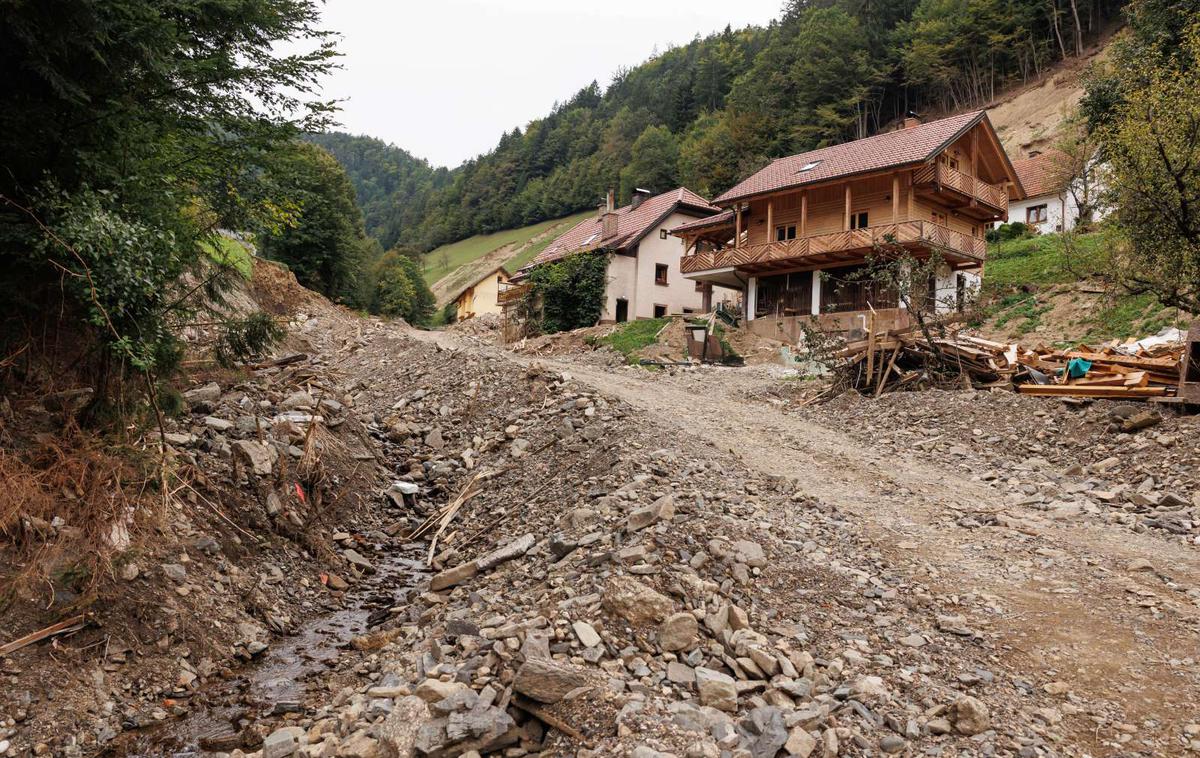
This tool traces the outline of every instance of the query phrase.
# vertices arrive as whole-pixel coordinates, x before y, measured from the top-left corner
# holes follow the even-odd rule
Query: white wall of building
[[[1045,234],[1072,230],[1078,219],[1078,208],[1072,196],[1068,194],[1064,196],[1052,195],[1043,195],[1009,203],[1009,221],[1027,223],[1040,233]],[[1030,208],[1046,205],[1046,220],[1035,223],[1027,220]]]
[[[638,245],[637,255],[612,255],[609,267],[605,309],[601,320],[610,321],[616,320],[616,299],[623,298],[629,302],[629,319],[653,318],[656,305],[665,306],[665,313],[681,313],[687,309],[699,313],[703,306],[703,293],[697,290],[695,281],[683,277],[680,268],[680,260],[684,251],[684,241],[669,234],[663,240],[661,231],[670,229],[695,218],[681,213],[674,213],[648,232]],[[656,283],[656,265],[667,265],[666,285]]]

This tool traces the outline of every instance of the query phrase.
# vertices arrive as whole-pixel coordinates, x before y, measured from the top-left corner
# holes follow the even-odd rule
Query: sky
[[[437,165],[455,166],[494,147],[502,133],[547,114],[556,101],[564,101],[595,79],[605,88],[618,67],[633,67],[654,53],[725,28],[764,25],[779,15],[784,0],[509,0],[485,2],[478,0],[325,0],[323,27],[340,34],[341,68],[326,79],[324,96],[346,100],[338,117],[343,131],[379,137]]]

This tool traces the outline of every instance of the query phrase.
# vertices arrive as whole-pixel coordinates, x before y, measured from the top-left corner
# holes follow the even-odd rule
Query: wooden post
[[[908,177],[907,214],[907,220],[910,221],[914,220],[914,197],[915,193],[914,188],[914,172],[909,170]]]
[[[801,195],[801,209],[800,230],[799,237],[807,237],[808,200],[808,194],[807,190],[804,190]]]
[[[844,231],[849,231],[851,227],[851,215],[852,199],[851,186],[849,182],[847,182],[845,188],[845,198],[844,221]]]
[[[899,174],[894,174],[892,182],[892,212],[892,224],[898,223],[899,219],[900,199],[900,179]]]
[[[978,166],[978,131],[979,127],[972,130],[971,139],[971,159],[970,163],[971,167],[971,173],[973,177],[977,178],[979,177]]]
[[[766,242],[772,242],[776,240],[773,211],[773,199],[767,199],[767,233]]]
[[[742,217],[740,203],[735,205],[734,209],[735,219],[735,234],[734,247],[737,248],[741,247]]]

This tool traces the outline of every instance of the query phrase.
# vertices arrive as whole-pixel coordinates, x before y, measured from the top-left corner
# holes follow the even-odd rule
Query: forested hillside
[[[1029,81],[1060,60],[1076,55],[1119,19],[1122,0],[792,0],[769,28],[726,29],[617,72],[606,90],[595,81],[525,127],[503,134],[494,150],[451,171],[432,168],[404,151],[369,138],[327,134],[315,138],[347,166],[366,212],[368,229],[385,247],[398,243],[426,250],[457,239],[562,216],[594,205],[607,187],[619,186],[623,200],[635,184],[658,192],[682,183],[706,195],[716,194],[775,157],[874,133],[910,110],[929,116],[986,103],[1007,87]]]

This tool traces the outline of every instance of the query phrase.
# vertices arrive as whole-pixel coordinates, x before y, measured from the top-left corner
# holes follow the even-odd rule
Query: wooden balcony
[[[918,253],[924,250],[937,250],[952,266],[963,268],[981,266],[986,256],[986,241],[928,221],[909,221],[849,231],[813,236],[786,241],[730,248],[684,256],[681,260],[681,272],[686,275],[708,271],[735,268],[750,273],[861,260],[878,245],[897,244]]]
[[[1004,189],[940,163],[935,163],[916,170],[913,175],[913,187],[922,193],[933,196],[942,204],[965,211],[982,219],[990,219],[1008,216],[1008,195]]]

